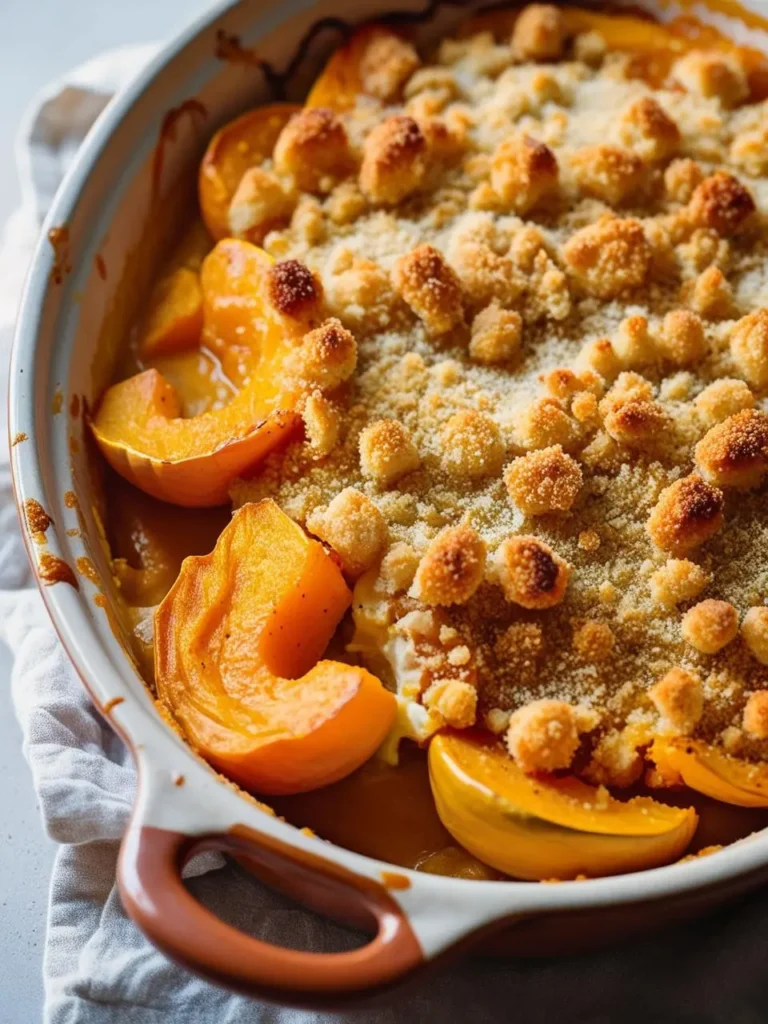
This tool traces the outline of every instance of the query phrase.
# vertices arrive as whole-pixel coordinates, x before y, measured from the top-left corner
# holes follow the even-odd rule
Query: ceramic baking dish
[[[104,548],[84,425],[86,409],[105,384],[129,308],[151,275],[151,238],[181,210],[198,158],[214,129],[244,109],[281,94],[300,99],[346,25],[381,14],[381,0],[242,0],[219,6],[173,41],[100,117],[54,203],[38,246],[21,308],[11,367],[10,424],[13,472],[26,540],[51,617],[93,700],[133,751],[139,771],[139,791],[119,862],[119,887],[127,911],[155,944],[192,970],[233,988],[286,1001],[320,1004],[381,990],[457,949],[481,942],[486,950],[519,954],[557,949],[628,933],[699,910],[755,886],[768,877],[768,833],[755,835],[711,856],[641,873],[554,885],[462,880],[403,870],[326,843],[266,813],[200,761],[159,716],[130,656]],[[363,949],[336,954],[289,951],[239,933],[199,905],[180,882],[183,861],[202,846],[239,854],[259,877],[319,911],[368,930],[375,936]],[[466,13],[467,5],[424,6],[415,0],[387,0],[386,8],[404,15],[423,39],[436,38]],[[768,38],[756,17],[728,3],[728,17],[697,4],[697,12],[742,41],[763,46]],[[656,13],[664,19],[677,12],[666,3]]]

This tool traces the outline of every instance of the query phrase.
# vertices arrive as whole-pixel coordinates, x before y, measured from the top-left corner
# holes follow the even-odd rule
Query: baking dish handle
[[[150,940],[170,957],[211,980],[249,994],[309,1006],[338,1005],[351,998],[386,988],[424,964],[426,958],[403,910],[384,886],[311,854],[291,848],[244,828],[217,835],[197,836],[140,824],[134,820],[122,843],[117,881],[124,907]],[[374,938],[362,948],[341,953],[316,953],[290,950],[254,938],[223,922],[195,899],[182,882],[181,869],[191,855],[204,849],[215,849],[249,859],[265,877],[290,877],[292,891],[316,907],[351,906],[377,929]]]

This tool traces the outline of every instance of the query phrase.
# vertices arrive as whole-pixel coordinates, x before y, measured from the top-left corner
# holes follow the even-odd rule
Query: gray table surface
[[[102,0],[0,0],[2,27],[0,31],[0,225],[20,201],[13,155],[13,141],[22,113],[41,87],[67,70],[106,49],[123,44],[166,38],[207,6],[204,0],[132,0],[128,3],[105,4]],[[0,646],[0,678],[3,682],[3,710],[0,714],[0,778],[2,782],[0,848],[0,1024],[36,1024],[41,1018],[43,994],[41,972],[47,894],[55,847],[43,834],[27,767],[22,757],[20,731],[11,711],[7,683],[9,664],[8,652]]]

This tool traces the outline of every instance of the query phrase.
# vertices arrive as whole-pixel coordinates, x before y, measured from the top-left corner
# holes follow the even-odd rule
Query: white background
[[[106,49],[124,44],[165,39],[208,5],[202,0],[0,0],[0,225],[20,201],[13,152],[14,137],[23,112],[39,90],[68,69]],[[7,683],[8,659],[6,651],[0,648],[0,903],[0,1024],[38,1024],[41,1018],[42,994],[41,968],[48,885],[55,847],[42,833],[27,768],[20,751],[21,735],[12,713]]]

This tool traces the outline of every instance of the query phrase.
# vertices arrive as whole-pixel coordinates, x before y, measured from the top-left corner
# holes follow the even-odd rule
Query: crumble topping
[[[387,681],[418,706],[419,729],[479,724],[501,737],[525,771],[581,766],[595,784],[629,786],[643,775],[642,751],[656,731],[695,736],[758,760],[768,758],[768,520],[764,511],[768,467],[768,196],[765,103],[751,103],[748,77],[736,54],[698,48],[677,58],[665,83],[644,81],[627,55],[608,53],[598,30],[569,37],[559,9],[535,4],[523,9],[511,32],[470,31],[419,58],[411,43],[386,31],[372,33],[360,65],[364,94],[344,113],[306,109],[288,122],[269,162],[245,175],[230,208],[230,227],[276,257],[274,303],[286,313],[311,305],[318,317],[294,353],[296,375],[314,386],[302,410],[306,437],[269,457],[259,474],[233,486],[234,505],[268,496],[335,551],[349,576],[370,588],[354,608],[358,634],[379,629],[381,651],[350,645],[376,671],[389,664]]]

